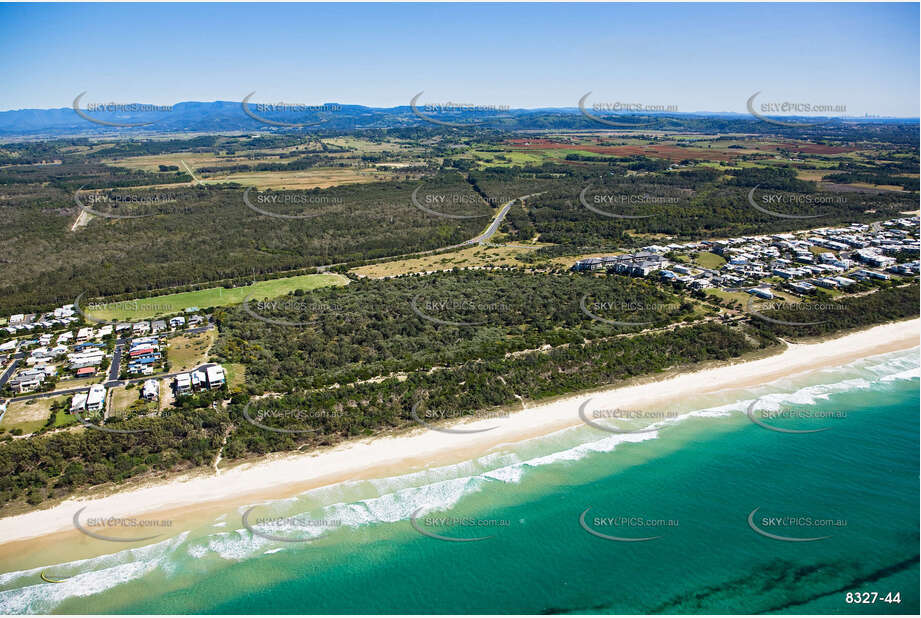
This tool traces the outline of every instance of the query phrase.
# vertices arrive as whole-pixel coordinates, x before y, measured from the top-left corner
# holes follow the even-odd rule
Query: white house
[[[98,411],[102,410],[105,402],[106,392],[106,388],[102,385],[97,384],[90,386],[87,396],[86,405],[86,410],[91,411]]]
[[[74,394],[71,405],[70,410],[71,413],[85,410],[88,396],[88,393],[81,393]]]
[[[157,381],[151,379],[144,382],[142,390],[142,397],[148,401],[152,401],[158,399],[159,395],[159,389]]]
[[[224,385],[226,380],[225,377],[225,373],[223,369],[220,365],[215,366],[210,366],[206,368],[206,374],[209,388],[213,389],[218,388]]]

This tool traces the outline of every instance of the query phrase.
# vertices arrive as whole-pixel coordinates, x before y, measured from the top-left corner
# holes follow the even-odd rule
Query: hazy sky
[[[516,107],[575,106],[583,93],[594,91],[588,102],[620,102],[678,106],[679,111],[745,111],[746,98],[760,90],[759,102],[787,101],[847,106],[847,114],[919,116],[919,4],[606,4],[379,4],[160,4],[20,5],[0,4],[0,109],[68,107],[79,92],[89,91],[84,101],[170,104],[182,101],[238,100],[255,90],[253,101],[313,104],[332,102],[385,106],[406,105],[417,92],[425,90],[420,102],[455,102]]]

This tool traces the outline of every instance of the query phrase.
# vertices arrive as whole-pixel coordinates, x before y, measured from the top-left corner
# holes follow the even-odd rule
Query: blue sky
[[[793,101],[847,106],[848,114],[919,116],[919,4],[388,4],[84,4],[0,5],[0,109],[67,107],[82,90],[90,92],[84,101],[169,104],[181,101],[239,100],[256,90],[254,101],[313,104],[331,102],[385,106],[404,105],[423,89],[422,102],[456,102],[517,107],[574,106],[587,91],[594,91],[589,102],[621,102],[677,106],[680,111],[745,111],[745,99],[760,89],[759,101]]]

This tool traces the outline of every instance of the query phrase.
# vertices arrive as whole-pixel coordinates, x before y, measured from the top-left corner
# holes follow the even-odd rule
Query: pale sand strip
[[[70,499],[52,508],[0,519],[0,545],[57,533],[77,534],[71,520],[76,510],[90,504],[94,514],[118,517],[147,517],[185,521],[200,520],[206,514],[224,512],[240,505],[293,496],[304,491],[351,479],[374,478],[403,474],[426,467],[446,465],[476,458],[496,447],[537,437],[579,424],[578,408],[588,395],[584,393],[540,404],[506,418],[458,423],[465,430],[497,427],[483,433],[451,434],[423,429],[402,434],[347,442],[316,453],[276,455],[232,468],[217,475],[184,475],[168,481],[95,498]],[[592,392],[593,408],[630,406],[640,408],[666,401],[768,383],[784,377],[845,364],[861,358],[918,346],[921,320],[915,319],[876,327],[820,343],[791,345],[781,353],[760,360],[742,361],[659,380]]]

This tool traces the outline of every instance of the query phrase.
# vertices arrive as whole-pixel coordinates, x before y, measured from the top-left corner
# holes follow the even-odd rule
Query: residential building
[[[208,366],[205,371],[209,388],[212,389],[219,388],[225,384],[225,373],[223,368],[220,365]]]
[[[159,388],[157,380],[146,380],[143,385],[142,392],[142,397],[150,402],[159,398]]]
[[[74,395],[71,403],[70,410],[71,413],[85,410],[88,396],[88,393],[81,392]]]
[[[96,384],[89,387],[86,403],[86,411],[99,411],[103,409],[105,403],[106,393],[106,388],[102,385]]]
[[[175,390],[177,395],[182,395],[190,393],[192,390],[192,385],[190,373],[183,373],[177,375],[175,379]]]

